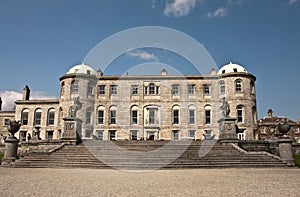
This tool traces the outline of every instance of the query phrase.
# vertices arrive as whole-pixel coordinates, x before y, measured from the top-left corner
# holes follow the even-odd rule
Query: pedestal
[[[61,142],[62,141],[66,143],[75,145],[79,143],[81,140],[81,126],[82,122],[80,119],[76,118],[72,118],[68,117],[70,118],[64,118],[64,131],[62,134]]]
[[[17,152],[19,140],[15,137],[13,136],[9,136],[5,141],[5,149],[4,156],[2,161],[2,165],[8,165],[12,162],[14,162],[17,158]]]
[[[292,140],[288,139],[280,139],[278,140],[279,148],[279,153],[281,160],[282,160],[287,163],[287,164],[291,166],[295,166],[295,163],[293,158],[292,149]]]
[[[223,118],[218,121],[220,128],[219,127],[220,131],[219,140],[221,143],[238,143],[239,140],[238,139],[236,129],[237,131],[237,127],[235,123],[236,119],[235,118],[227,117],[225,118]]]

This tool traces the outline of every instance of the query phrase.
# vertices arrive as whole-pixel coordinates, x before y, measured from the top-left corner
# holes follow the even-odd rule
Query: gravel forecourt
[[[46,169],[39,168],[35,169],[7,168],[0,167],[0,196],[101,196],[200,196],[300,196],[300,169],[296,168],[289,168],[285,169],[279,168],[265,168],[255,169],[251,168],[209,169],[190,169],[160,170],[144,172],[131,172],[118,170],[86,169]]]

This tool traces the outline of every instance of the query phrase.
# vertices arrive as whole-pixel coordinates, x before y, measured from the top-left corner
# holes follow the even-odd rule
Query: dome
[[[217,74],[219,75],[221,74],[230,73],[237,72],[248,73],[246,69],[240,65],[232,63],[231,61],[229,64],[225,65],[221,68],[219,70]]]
[[[86,65],[83,62],[82,64],[74,66],[72,68],[71,67],[67,73],[68,74],[82,74],[93,75],[97,75],[96,71],[92,68],[90,66]]]

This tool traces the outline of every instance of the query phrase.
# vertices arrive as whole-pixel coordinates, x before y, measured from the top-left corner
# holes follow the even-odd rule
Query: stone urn
[[[279,122],[278,125],[278,129],[280,133],[281,136],[286,136],[289,130],[290,130],[290,126],[288,122]]]
[[[14,136],[15,134],[16,133],[17,133],[20,128],[21,124],[20,121],[9,121],[9,124],[7,126],[8,131],[11,135],[12,137],[16,137]]]

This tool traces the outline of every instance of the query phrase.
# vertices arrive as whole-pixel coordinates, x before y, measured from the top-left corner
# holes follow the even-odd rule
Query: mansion
[[[1,130],[9,118],[21,120],[21,127],[16,136],[22,141],[26,141],[28,134],[34,137],[34,130],[39,129],[41,139],[60,139],[65,131],[65,121],[67,117],[75,116],[81,122],[79,132],[80,139],[117,140],[165,140],[200,139],[204,137],[218,139],[219,135],[219,121],[222,117],[221,108],[224,97],[230,106],[230,117],[236,118],[236,123],[238,127],[237,135],[240,140],[252,140],[258,138],[257,125],[257,114],[255,85],[256,77],[241,66],[230,62],[222,67],[217,71],[213,69],[206,75],[199,75],[177,76],[169,75],[164,68],[159,75],[143,75],[105,76],[100,70],[96,71],[88,65],[83,64],[72,67],[67,73],[60,77],[60,94],[59,99],[49,100],[30,100],[30,90],[27,85],[23,91],[23,99],[15,101],[16,105],[15,111],[5,113],[0,111]],[[3,130],[1,135],[8,135]]]

